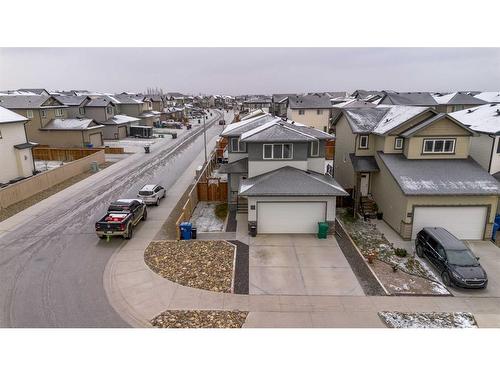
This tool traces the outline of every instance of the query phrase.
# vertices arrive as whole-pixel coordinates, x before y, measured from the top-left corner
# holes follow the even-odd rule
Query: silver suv
[[[154,204],[158,207],[160,200],[166,196],[166,190],[162,186],[150,184],[151,185],[146,185],[142,187],[137,195],[137,197],[143,200],[145,204]]]

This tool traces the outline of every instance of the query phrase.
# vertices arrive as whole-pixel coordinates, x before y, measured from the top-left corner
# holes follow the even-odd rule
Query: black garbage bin
[[[172,133],[172,139],[176,139],[177,137],[177,133]]]
[[[192,227],[191,232],[191,237],[192,239],[196,239],[197,237],[197,229],[196,227]]]
[[[149,146],[144,146],[144,149],[146,154],[150,153],[150,146],[148,145]]]
[[[257,231],[257,227],[254,225],[253,224],[250,228],[250,233],[251,237],[256,237]]]

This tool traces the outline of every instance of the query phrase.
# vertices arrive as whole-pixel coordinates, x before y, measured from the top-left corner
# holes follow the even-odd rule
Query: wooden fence
[[[43,172],[0,189],[0,209],[4,208],[21,201],[77,175],[89,171],[93,162],[100,164],[105,162],[104,150],[95,150],[91,154],[77,160],[68,163],[56,168]]]
[[[331,140],[333,141],[327,141],[325,147],[325,159],[328,160],[332,160],[334,159],[335,151],[335,140]]]
[[[220,178],[208,178],[207,181],[201,181],[197,183],[197,192],[199,201],[210,201],[223,202],[227,200],[228,190],[228,185],[227,181],[221,181]]]
[[[34,147],[33,150],[33,158],[37,160],[65,161],[72,161],[80,159],[98,152],[104,150],[105,153],[110,154],[120,154],[124,153],[124,149],[120,147],[89,148],[65,148],[43,147]]]

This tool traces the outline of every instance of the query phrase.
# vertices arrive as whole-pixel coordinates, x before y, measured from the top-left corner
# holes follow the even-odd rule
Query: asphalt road
[[[110,256],[124,244],[119,238],[108,242],[97,239],[94,230],[94,222],[104,214],[107,206],[114,199],[135,196],[140,187],[147,183],[159,183],[167,188],[173,184],[203,149],[203,132],[193,135],[202,127],[196,127],[185,135],[191,139],[181,138],[153,146],[150,154],[135,154],[121,162],[115,173],[103,176],[97,183],[82,190],[71,199],[64,201],[58,200],[46,213],[28,220],[0,238],[0,327],[128,327],[110,305],[103,288],[103,273]],[[222,130],[216,125],[207,130],[207,139],[211,139]],[[207,124],[217,124],[220,114],[216,112]]]

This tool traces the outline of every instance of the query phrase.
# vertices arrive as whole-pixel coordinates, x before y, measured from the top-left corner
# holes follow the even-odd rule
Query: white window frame
[[[367,135],[360,135],[359,138],[359,146],[358,144],[359,149],[368,149],[369,147],[369,136]],[[364,146],[363,144],[363,140],[366,140],[366,144]]]
[[[113,114],[113,110],[112,106],[107,106],[106,109],[106,113],[111,115]]]
[[[47,113],[45,109],[42,109],[41,112],[41,116],[42,118],[46,118],[47,117]]]
[[[310,156],[315,157],[319,156],[319,141],[312,141],[311,144],[311,151]],[[316,152],[314,152],[314,148],[316,145]]]
[[[81,115],[85,115],[85,108],[83,107],[79,107],[79,114]]]
[[[56,108],[55,111],[55,117],[63,117],[63,110],[60,108]]]
[[[236,153],[245,153],[246,151],[246,143],[242,142],[241,143],[239,138],[232,138],[231,141],[231,152]],[[234,141],[238,142],[237,143],[237,148],[234,147]]]
[[[455,152],[456,143],[456,139],[452,138],[426,138],[428,139],[423,139],[422,150],[422,154],[454,154]],[[436,151],[435,146],[437,141],[442,141],[443,143],[443,150],[441,151]],[[452,143],[452,147],[451,151],[444,151],[444,147],[445,143],[451,141]],[[427,142],[432,142],[432,150],[430,151],[426,151],[426,147],[425,147]]]
[[[28,109],[27,112],[27,117],[28,119],[32,119],[34,116],[33,111],[32,109]]]
[[[305,109],[299,109],[298,112],[299,115],[305,115]]]
[[[404,138],[400,137],[396,137],[395,139],[394,148],[396,150],[402,150],[404,145]],[[398,142],[400,142],[400,145],[398,145]]]
[[[271,144],[263,144],[263,159],[266,160],[289,160],[293,159],[293,143],[273,143]],[[290,147],[290,152],[289,157],[284,158],[284,153],[285,145],[289,145]],[[276,157],[275,152],[274,154],[275,148],[275,146],[281,146],[281,157]],[[265,157],[265,147],[267,146],[271,146],[271,157]]]

